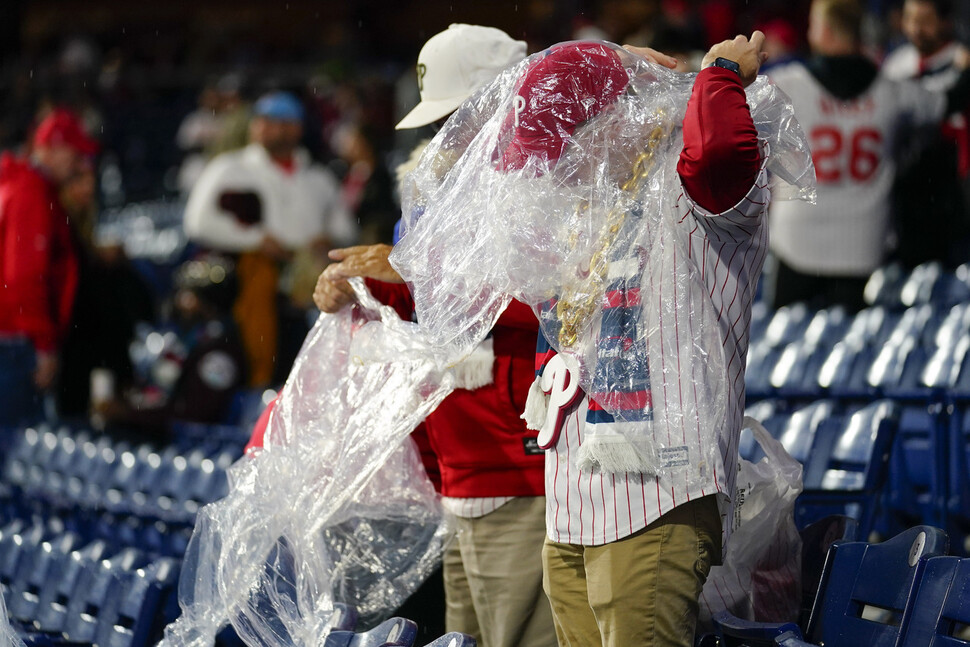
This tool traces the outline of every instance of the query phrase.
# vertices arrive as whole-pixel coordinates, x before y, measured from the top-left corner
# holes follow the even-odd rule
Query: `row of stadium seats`
[[[831,545],[807,621],[803,623],[768,624],[741,620],[726,612],[714,615],[716,633],[702,637],[698,643],[704,647],[807,647],[812,644],[833,647],[881,646],[912,647],[970,645],[965,633],[970,617],[970,558],[947,556],[948,538],[944,531],[930,526],[916,526],[880,544],[850,541],[837,541]]]
[[[826,399],[804,404],[771,398],[748,406],[746,414],[760,421],[796,460],[802,461],[804,490],[795,505],[796,525],[801,528],[829,514],[845,514],[859,520],[861,537],[868,537],[873,531],[885,537],[922,522],[944,528],[956,537],[967,537],[970,532],[970,489],[966,477],[970,456],[970,409],[945,408],[939,403],[913,403],[884,399],[863,405]],[[741,456],[756,463],[764,454],[748,428],[742,431],[738,450]]]
[[[156,643],[165,624],[174,619],[178,612],[176,592],[180,563],[179,559],[155,557],[131,547],[114,552],[106,541],[85,542],[78,534],[65,531],[55,524],[37,523],[29,524],[21,520],[14,520],[0,527],[0,584],[10,619],[15,629],[29,645],[60,645],[66,642],[95,644],[107,647],[141,647]]]
[[[820,397],[863,398],[890,397],[923,398],[945,395],[959,399],[970,399],[970,301],[943,308],[929,304],[915,305],[899,312],[875,305],[849,317],[841,307],[811,312],[802,303],[781,308],[771,316],[761,315],[753,329],[748,355],[746,383],[749,400],[777,396],[791,398],[816,398]]]
[[[0,468],[0,510],[6,518],[38,516],[61,519],[69,529],[89,540],[102,539],[117,547],[137,545],[162,555],[181,557],[193,528],[197,511],[201,506],[224,496],[228,488],[226,470],[241,454],[241,444],[224,444],[216,451],[196,450],[182,453],[173,445],[159,451],[148,445],[136,445],[83,431],[37,427],[10,433]]]

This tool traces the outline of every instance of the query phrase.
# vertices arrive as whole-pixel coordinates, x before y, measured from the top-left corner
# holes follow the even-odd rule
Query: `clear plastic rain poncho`
[[[653,290],[697,281],[696,269],[683,262],[685,237],[664,207],[679,189],[674,165],[680,149],[679,129],[694,76],[672,73],[608,44],[595,44],[545,77],[547,91],[532,96],[555,115],[560,98],[568,116],[530,124],[525,99],[518,99],[521,76],[535,70],[547,53],[535,55],[502,75],[458,110],[428,147],[405,192],[405,235],[391,259],[409,282],[418,307],[418,324],[401,321],[389,308],[381,308],[357,282],[359,305],[334,315],[322,315],[306,340],[269,424],[267,449],[231,467],[229,496],[202,509],[185,561],[179,590],[183,616],[165,630],[164,646],[209,646],[218,630],[229,621],[249,645],[317,647],[326,633],[334,602],[356,605],[366,627],[390,613],[433,569],[451,532],[407,434],[454,388],[454,366],[483,340],[512,296],[533,306],[539,315],[543,333],[579,373],[584,390],[595,395],[638,386],[630,381],[673,379],[661,369],[671,353],[680,353],[709,388],[704,405],[692,410],[651,410],[651,418],[716,420],[723,409],[723,363],[712,314],[704,301],[667,299],[614,323],[624,343],[602,337],[603,299],[610,284]],[[757,126],[771,153],[769,167],[793,197],[810,198],[813,188],[809,152],[786,99],[762,79],[747,90]],[[694,336],[672,341],[658,321],[660,317],[695,316]],[[653,462],[662,448],[646,449],[642,458]],[[623,412],[604,399],[603,405],[622,420]],[[553,129],[552,143],[543,141],[542,128]],[[512,137],[531,128],[535,138]]]
[[[164,646],[211,645],[218,630],[229,622],[249,645],[316,647],[325,635],[335,601],[356,607],[362,626],[373,626],[401,604],[435,568],[452,533],[409,433],[452,389],[452,374],[439,368],[434,352],[412,323],[401,321],[394,311],[378,304],[356,280],[359,304],[333,315],[321,315],[307,338],[270,419],[262,450],[230,467],[230,492],[224,499],[202,508],[185,558],[179,593],[183,615],[165,630]]]
[[[616,419],[605,435],[595,439],[588,425],[579,466],[596,472],[638,472],[672,478],[671,467],[692,486],[710,478],[710,466],[719,464],[717,442],[686,439],[688,447],[667,447],[650,433],[651,425],[710,430],[722,429],[726,392],[722,337],[697,265],[689,257],[690,230],[672,204],[682,192],[676,166],[682,146],[681,126],[695,76],[672,72],[606,42],[564,43],[524,60],[459,109],[430,144],[403,189],[405,221],[391,261],[408,283],[415,299],[417,318],[436,344],[461,357],[485,336],[512,297],[535,308],[544,335],[575,375],[584,391]],[[808,146],[787,97],[761,77],[746,90],[778,198],[814,199],[814,173]],[[650,397],[651,385],[692,393],[682,399]],[[645,394],[634,407],[623,394]]]

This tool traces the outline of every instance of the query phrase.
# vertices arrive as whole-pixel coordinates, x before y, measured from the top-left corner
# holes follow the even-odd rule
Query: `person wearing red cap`
[[[761,147],[744,90],[756,77],[763,61],[764,34],[756,32],[714,45],[705,56],[686,107],[677,170],[680,187],[663,209],[688,241],[683,267],[698,269],[696,282],[664,262],[677,297],[696,306],[697,318],[658,315],[658,328],[675,336],[693,336],[702,309],[710,306],[717,341],[724,346],[725,368],[710,374],[681,374],[680,362],[653,372],[634,361],[617,367],[618,377],[594,377],[588,392],[581,387],[574,356],[557,354],[543,333],[536,342],[536,382],[524,412],[531,428],[540,429],[539,446],[546,449],[546,539],[543,551],[544,586],[551,603],[559,646],[692,646],[701,591],[711,566],[721,560],[722,512],[728,509],[744,402],[744,374],[751,303],[767,249],[767,149]],[[602,43],[566,43],[549,49],[518,79],[513,112],[507,122],[499,169],[507,173],[543,173],[560,162],[578,132],[626,93],[630,79],[618,51]],[[610,267],[611,283],[603,307],[597,361],[617,356],[615,342],[626,348],[637,344],[623,324],[649,301],[671,299],[660,285],[648,288],[627,277],[623,258]],[[719,381],[727,394],[717,422],[709,426],[700,416],[683,426],[653,418],[653,411],[682,411],[711,391],[709,381]],[[667,452],[658,465],[638,460],[633,443],[658,431],[666,424]],[[655,59],[655,52],[628,47],[630,51]],[[575,344],[559,337],[560,349]],[[570,299],[562,297],[553,312]],[[685,356],[684,366],[697,366]]]
[[[77,116],[70,111],[57,109],[43,119],[36,130],[30,159],[21,159],[6,153],[0,160],[0,425],[17,425],[42,417],[42,396],[54,383],[58,369],[58,349],[66,334],[78,280],[77,257],[67,216],[60,203],[59,189],[84,171],[85,159],[98,151],[98,144],[86,134]]]

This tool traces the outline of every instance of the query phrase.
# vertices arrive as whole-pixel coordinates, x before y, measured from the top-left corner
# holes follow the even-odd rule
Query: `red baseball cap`
[[[506,127],[512,129],[511,140],[503,152],[500,165],[502,170],[517,170],[523,168],[531,157],[551,162],[558,160],[576,128],[598,114],[624,92],[629,82],[629,76],[615,51],[606,45],[598,42],[570,42],[552,47],[523,74],[518,84],[513,110],[506,121]]]
[[[55,109],[41,121],[35,132],[33,140],[34,146],[67,145],[83,155],[94,155],[101,149],[98,143],[85,132],[80,120],[74,112],[64,109]]]

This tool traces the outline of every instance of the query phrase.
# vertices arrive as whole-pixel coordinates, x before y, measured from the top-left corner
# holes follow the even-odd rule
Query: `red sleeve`
[[[53,351],[57,345],[58,329],[53,317],[55,310],[63,310],[62,304],[53,304],[51,290],[51,271],[52,253],[55,243],[52,228],[52,219],[45,192],[22,190],[12,194],[4,206],[8,221],[2,256],[5,267],[3,271],[5,286],[11,296],[10,302],[19,304],[19,310],[13,317],[16,328],[28,336],[38,351]]]
[[[684,147],[678,163],[678,171],[685,189],[695,202],[712,213],[722,213],[735,205],[748,193],[757,177],[761,162],[756,130],[747,104],[743,87],[737,73],[718,67],[707,67],[698,74],[688,104],[683,126]]]
[[[388,283],[365,277],[365,283],[368,289],[375,298],[385,305],[391,306],[403,320],[410,321],[414,310],[414,302],[406,284]]]

